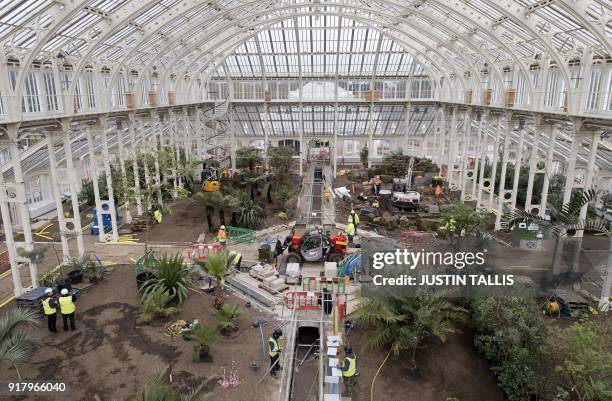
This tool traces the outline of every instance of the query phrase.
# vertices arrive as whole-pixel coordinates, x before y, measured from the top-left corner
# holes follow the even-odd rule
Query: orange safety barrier
[[[321,296],[321,292],[290,292],[286,294],[284,301],[285,305],[288,309],[307,310],[317,310],[321,309],[321,305],[319,303]]]
[[[187,258],[185,259],[203,261],[212,252],[219,252],[221,249],[221,243],[214,243],[212,244],[195,244],[191,246],[191,247],[187,249]]]

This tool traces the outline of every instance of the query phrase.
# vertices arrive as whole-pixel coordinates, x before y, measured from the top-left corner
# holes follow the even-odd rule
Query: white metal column
[[[133,112],[128,113],[128,118],[130,142],[132,148],[132,152],[133,162],[132,160],[134,175],[135,198],[136,202],[137,212],[140,217],[143,213],[142,202],[142,197],[140,183],[140,175],[139,171],[138,158],[140,153],[138,149],[139,149],[136,143],[136,138],[134,125],[136,121],[135,117]]]
[[[496,120],[495,136],[493,154],[492,168],[490,180],[489,206],[490,209],[495,205],[494,198],[495,195],[494,192],[496,180],[497,167],[499,156],[499,146],[501,126],[501,117],[497,115]]]
[[[501,230],[501,226],[502,218],[504,214],[504,208],[512,195],[511,191],[506,190],[506,180],[507,166],[509,161],[510,147],[512,131],[512,112],[507,110],[505,118],[505,132],[501,165],[501,170],[498,194],[497,211],[495,218],[495,230]]]
[[[13,291],[15,296],[20,296],[24,291],[21,278],[20,265],[18,261],[18,256],[16,250],[16,246],[14,239],[13,225],[11,219],[9,208],[9,202],[11,202],[7,196],[7,190],[12,187],[10,184],[5,183],[3,173],[0,171],[0,212],[4,226],[5,243],[8,251],[13,283]]]
[[[549,147],[547,151],[544,168],[544,173],[542,190],[540,200],[539,216],[543,218],[545,217],[548,194],[549,184],[552,177],[553,171],[553,162],[557,131],[555,126],[551,125],[547,128],[549,136]]]
[[[69,182],[72,211],[72,223],[74,231],[76,232],[77,246],[79,256],[85,255],[83,236],[78,196],[79,192],[76,170],[74,164],[70,134],[70,120],[62,120],[63,138],[63,144]],[[66,221],[68,225],[71,221],[67,219]]]
[[[102,216],[101,201],[99,187],[99,175],[93,137],[91,127],[86,127],[86,133],[88,144],[89,155],[94,193],[96,212],[96,217],[98,224],[98,238],[100,242],[106,242],[104,226]]]
[[[16,124],[10,124],[6,127],[9,139],[9,146],[14,176],[17,208],[19,212],[24,238],[24,249],[27,251],[34,251],[34,245],[28,204],[27,203],[25,183],[21,165],[21,156],[18,147],[18,134],[19,126]],[[28,259],[28,262],[32,284],[32,288],[38,288],[38,272],[37,265]]]
[[[456,157],[457,135],[457,119],[458,107],[454,105],[451,121],[451,125],[449,135],[449,142],[448,157],[447,166],[448,184],[451,191],[456,191],[458,188],[454,181],[454,174]]]
[[[483,137],[479,153],[479,167],[477,170],[478,176],[478,180],[476,198],[476,209],[488,212],[488,208],[482,206],[482,200],[484,193],[485,187],[484,183],[485,179],[485,169],[487,165],[487,156],[489,143],[488,139],[489,139],[488,131],[490,122],[490,113],[487,112],[483,114],[483,129],[482,133]]]
[[[107,132],[107,128],[108,120],[105,118],[101,118],[100,134],[102,143],[103,161],[107,186],[108,201],[110,218],[111,218],[111,237],[113,242],[118,242],[118,217],[117,219],[112,180],[112,172],[110,164],[110,156],[108,147]],[[118,137],[118,142],[120,147],[120,137]],[[115,135],[120,135],[118,131]]]
[[[53,135],[48,133],[46,136],[47,138],[47,146],[49,158],[49,165],[52,188],[52,192],[55,203],[58,221],[59,231],[63,257],[63,263],[66,264],[70,261],[70,250],[68,240],[68,235],[62,202],[59,180],[57,174],[57,163],[55,153],[55,147]]]

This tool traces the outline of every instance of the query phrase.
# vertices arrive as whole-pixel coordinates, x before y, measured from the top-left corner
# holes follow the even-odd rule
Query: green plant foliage
[[[12,308],[4,313],[0,318],[0,363],[6,362],[13,366],[17,371],[20,378],[21,378],[18,368],[23,365],[28,363],[31,358],[31,352],[33,347],[39,347],[43,345],[39,337],[33,334],[28,330],[20,330],[25,325],[34,326],[38,324],[35,319],[36,315],[35,313],[18,308]]]
[[[58,269],[54,269],[45,273],[39,274],[38,279],[39,285],[43,287],[56,287],[63,278],[61,271]]]
[[[485,358],[489,360],[497,376],[499,385],[504,391],[510,401],[519,401],[535,399],[550,399],[552,394],[555,390],[554,382],[550,379],[551,374],[545,346],[546,336],[546,330],[540,310],[533,297],[509,297],[499,298],[489,297],[472,300],[473,324],[476,332],[474,336],[475,345]]]
[[[136,396],[137,401],[200,401],[203,399],[201,395],[204,386],[204,382],[187,393],[181,394],[170,384],[165,381],[165,370],[160,369],[153,372],[146,377],[144,387]]]
[[[482,230],[487,221],[487,216],[483,213],[464,203],[456,203],[443,206],[441,212],[441,226],[438,230],[439,236],[447,241],[454,250],[459,250],[467,239],[472,239],[472,234]]]
[[[240,227],[252,229],[256,229],[260,228],[263,222],[265,215],[264,210],[248,197],[243,197],[240,202],[238,209],[239,217],[238,222]]]
[[[267,151],[268,153],[268,162],[270,166],[276,182],[280,185],[285,184],[290,176],[290,173],[292,169],[293,161],[293,157],[295,154],[295,149],[288,147],[269,147]]]
[[[238,328],[236,320],[241,315],[242,311],[238,305],[233,303],[229,303],[222,306],[222,307],[213,311],[213,314],[217,319],[219,323],[219,327],[222,333],[229,333],[236,330]]]
[[[154,267],[152,270],[153,277],[145,282],[142,287],[143,291],[143,296],[147,296],[152,293],[158,291],[167,292],[171,300],[176,300],[180,305],[187,298],[188,294],[189,288],[194,286],[193,280],[190,276],[189,268],[185,264],[183,258],[178,253],[172,256],[165,255],[157,259]]]
[[[18,248],[17,252],[19,256],[26,259],[31,263],[35,264],[39,264],[43,261],[45,252],[49,248],[47,246],[37,249],[33,249],[29,251],[22,248]]]
[[[296,194],[290,189],[288,185],[281,185],[275,194],[275,196],[281,204],[284,211],[289,212],[294,207],[296,198]]]
[[[227,252],[219,252],[208,255],[204,262],[196,261],[195,263],[199,265],[204,271],[214,278],[217,284],[215,291],[215,307],[220,308],[223,304],[223,297],[225,281],[231,274],[229,267],[228,254]]]
[[[612,364],[612,322],[609,318],[596,321],[590,321],[578,322],[565,329],[558,332],[556,337],[563,341],[551,341],[552,353],[557,356],[557,363],[555,367],[555,373],[560,377],[563,386],[567,388],[582,401],[603,401],[612,400],[612,381],[610,375]]]
[[[416,351],[426,338],[434,337],[442,341],[446,341],[447,335],[458,331],[454,323],[466,320],[467,315],[464,309],[444,300],[441,296],[423,293],[415,294],[400,291],[386,287],[379,287],[375,289],[363,291],[360,297],[360,303],[354,314],[354,318],[358,321],[364,322],[369,328],[366,340],[367,347],[376,351],[388,346],[396,356],[405,351],[411,351],[413,367],[415,365]]]
[[[262,153],[260,149],[253,147],[242,147],[236,151],[236,164],[238,168],[248,168],[248,170],[252,170],[259,164],[263,163]]]
[[[363,165],[367,165],[368,164],[369,156],[369,150],[367,146],[364,146],[360,151],[359,158],[360,156],[360,160]]]
[[[243,184],[249,187],[250,197],[253,201],[255,199],[255,195],[258,189],[260,183],[262,183],[266,178],[264,175],[262,170],[258,169],[249,170],[241,175],[241,180]]]
[[[197,344],[194,350],[197,353],[216,342],[218,338],[216,329],[211,326],[205,324],[199,323],[189,331],[186,335],[187,338],[196,342]]]
[[[216,191],[212,192],[199,192],[194,194],[193,198],[200,204],[204,211],[207,221],[208,228],[209,232],[214,232],[216,228],[213,223],[213,215],[216,209],[220,211],[225,209],[228,205],[225,204],[226,200],[220,191]]]
[[[171,301],[171,297],[168,292],[158,288],[157,290],[143,295],[141,299],[141,308],[139,318],[144,322],[149,322],[154,319],[160,317],[166,317],[171,316],[179,312],[179,307],[168,307],[167,304]]]

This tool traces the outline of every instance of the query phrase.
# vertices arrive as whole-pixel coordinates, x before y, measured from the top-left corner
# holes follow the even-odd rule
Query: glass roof
[[[390,38],[382,34],[377,30],[357,21],[332,15],[309,15],[286,20],[258,33],[240,46],[226,59],[227,71],[232,78],[259,77],[264,73],[269,77],[307,77],[336,76],[359,76],[370,77],[374,74],[378,76],[408,76],[414,63],[418,74],[424,69],[409,53]],[[224,71],[217,69],[217,76],[224,76]]]
[[[264,70],[271,76],[286,76],[301,72],[304,76],[319,75],[366,75],[375,71],[381,75],[406,74],[415,61],[406,51],[416,55],[420,62],[441,70],[468,68],[467,63],[507,65],[511,60],[533,60],[544,51],[559,59],[579,56],[589,46],[596,55],[608,56],[612,47],[612,6],[609,0],[560,1],[520,0],[458,0],[459,6],[444,0],[399,1],[395,0],[284,0],[266,1],[216,0],[203,2],[194,0],[96,0],[73,2],[46,0],[0,0],[0,40],[7,55],[21,57],[36,47],[35,57],[43,60],[63,52],[71,62],[86,57],[88,63],[117,67],[124,63],[132,68],[153,68],[194,73],[236,49],[226,63],[231,75],[241,77],[257,76]]]
[[[406,104],[396,105],[376,105],[372,107],[372,115],[370,119],[370,107],[366,105],[340,105],[336,111],[335,106],[325,105],[306,105],[302,106],[303,130],[305,136],[330,136],[336,131],[339,136],[368,136],[371,129],[374,136],[399,136],[404,135],[419,136],[431,134],[434,127],[435,110],[431,107],[412,107],[410,115],[410,123],[406,129]],[[300,130],[300,108],[296,105],[269,105],[266,116],[263,105],[234,105],[233,110],[233,119],[238,132],[244,136],[264,136],[264,126],[268,120],[271,135],[282,136],[299,136]]]

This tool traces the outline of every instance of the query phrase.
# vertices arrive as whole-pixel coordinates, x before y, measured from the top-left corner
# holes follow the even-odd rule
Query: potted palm
[[[241,315],[242,311],[238,305],[232,303],[228,303],[217,309],[213,311],[213,315],[216,317],[219,323],[219,328],[222,334],[227,336],[230,335],[238,330],[238,326],[236,320]]]
[[[208,256],[204,262],[195,261],[199,266],[211,276],[215,279],[216,283],[215,292],[215,308],[219,309],[223,304],[225,279],[231,274],[228,268],[228,256],[227,252],[217,252]]]
[[[194,349],[194,361],[202,362],[210,359],[210,345],[217,340],[217,335],[216,331],[213,327],[200,323],[191,328],[191,329],[186,336],[188,339],[196,342]]]

